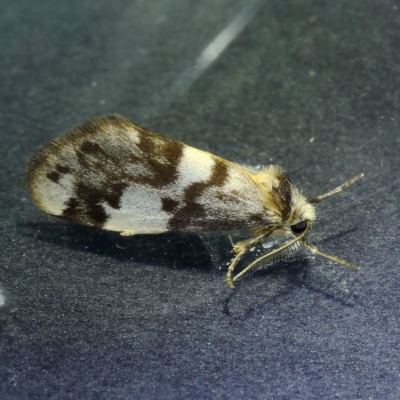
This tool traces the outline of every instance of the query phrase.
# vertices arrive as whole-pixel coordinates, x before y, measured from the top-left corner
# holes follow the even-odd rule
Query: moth
[[[279,166],[271,165],[259,171],[233,163],[210,153],[189,146],[141,127],[121,116],[114,114],[88,120],[48,143],[32,157],[27,166],[27,187],[36,204],[47,213],[72,222],[117,232],[124,236],[170,232],[198,232],[252,229],[255,235],[251,238],[237,243],[233,246],[234,258],[228,269],[226,280],[232,289],[235,281],[245,274],[288,257],[304,247],[315,253],[354,269],[359,269],[356,265],[319,250],[308,241],[315,215],[313,204],[341,191],[362,178],[363,173],[331,191],[318,197],[306,198],[292,183]],[[289,239],[286,244],[258,258],[234,277],[234,271],[238,263],[248,251],[272,235],[286,235]]]

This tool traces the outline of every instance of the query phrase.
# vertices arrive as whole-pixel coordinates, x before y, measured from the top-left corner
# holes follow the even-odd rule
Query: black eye
[[[291,229],[293,233],[298,234],[300,234],[304,232],[306,228],[306,222],[304,221],[302,221],[294,225],[291,225]]]

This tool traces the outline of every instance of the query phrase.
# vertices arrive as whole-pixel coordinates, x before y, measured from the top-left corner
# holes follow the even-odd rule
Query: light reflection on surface
[[[184,71],[178,79],[172,84],[170,91],[170,98],[174,98],[178,95],[186,91],[194,82],[202,74],[210,67],[213,62],[217,60],[224,51],[242,31],[257,13],[261,6],[261,1],[257,0],[252,2],[242,9],[232,21],[207,45],[195,62],[193,66]]]

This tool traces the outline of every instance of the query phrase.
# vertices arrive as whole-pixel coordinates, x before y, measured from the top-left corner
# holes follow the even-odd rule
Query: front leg
[[[240,260],[247,251],[261,243],[264,239],[270,235],[276,228],[274,228],[265,231],[257,237],[248,239],[237,243],[233,246],[233,252],[236,256],[232,262],[229,266],[226,278],[228,286],[233,289],[234,287],[232,276],[233,272],[237,265]]]

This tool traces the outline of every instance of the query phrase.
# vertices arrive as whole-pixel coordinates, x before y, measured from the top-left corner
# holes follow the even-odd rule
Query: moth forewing
[[[266,209],[259,183],[254,178],[254,174],[242,167],[214,155],[191,147],[140,127],[117,114],[89,120],[46,145],[32,159],[28,165],[27,186],[38,206],[48,213],[73,222],[120,232],[126,235],[171,232],[193,232],[250,228],[256,225],[267,226],[272,222],[280,222],[280,215],[273,210]]]
[[[301,228],[300,237],[305,227],[299,225],[315,219],[314,207],[292,184],[280,167],[272,165],[256,172],[141,127],[121,116],[115,114],[92,119],[76,127],[45,145],[28,163],[26,184],[35,202],[45,212],[69,221],[121,233],[126,236],[138,234],[155,234],[167,232],[196,232],[253,229],[259,234],[244,245],[240,243],[235,246],[237,254],[235,261],[228,270],[227,282],[232,286],[232,272],[242,256],[249,250],[248,246],[260,243],[274,231],[283,227]]]

